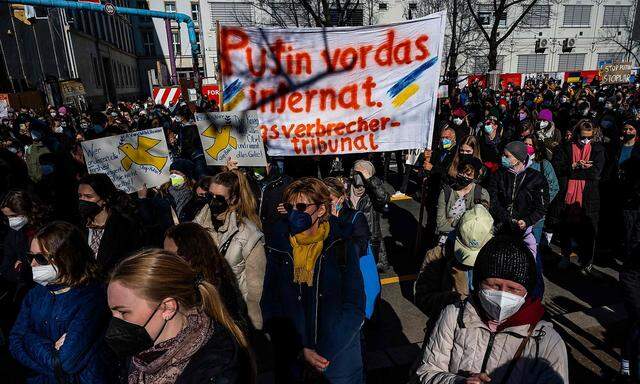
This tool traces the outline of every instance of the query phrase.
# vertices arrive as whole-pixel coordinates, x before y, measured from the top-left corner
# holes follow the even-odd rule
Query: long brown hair
[[[116,281],[133,290],[142,297],[152,302],[158,303],[167,298],[173,298],[185,309],[198,308],[212,319],[220,324],[230,332],[241,347],[246,351],[254,366],[249,344],[246,336],[234,321],[225,306],[215,286],[207,280],[200,280],[198,274],[187,261],[175,254],[161,249],[148,249],[139,252],[123,260],[116,266],[111,274],[110,283]],[[255,370],[251,376],[255,377]]]
[[[458,164],[460,160],[460,156],[459,151],[462,145],[466,145],[470,146],[473,150],[472,156],[476,157],[481,160],[480,148],[478,140],[475,135],[468,135],[461,140],[458,145],[458,150],[456,153],[448,170],[448,176],[455,177],[458,173]]]
[[[46,208],[36,197],[25,191],[21,190],[11,190],[5,195],[0,204],[0,208],[7,208],[19,215],[23,215],[27,217],[29,221],[29,225],[37,230],[45,222],[48,215]]]
[[[93,253],[87,242],[83,233],[75,226],[69,223],[60,221],[56,221],[49,224],[38,231],[34,237],[46,257],[52,260],[52,262],[58,270],[58,277],[55,283],[70,287],[75,287],[99,280],[100,276],[99,272],[99,268]]]
[[[211,183],[221,185],[229,189],[230,201],[230,208],[236,211],[239,221],[243,223],[245,219],[252,222],[261,230],[261,221],[257,214],[257,205],[256,200],[252,192],[248,181],[246,177],[241,171],[235,169],[230,171],[220,173],[215,176]]]
[[[219,287],[222,281],[235,281],[236,278],[227,261],[220,253],[209,231],[203,227],[196,223],[182,223],[169,228],[166,232],[165,236],[173,240],[178,248],[177,254],[189,262],[192,268],[215,286]]]

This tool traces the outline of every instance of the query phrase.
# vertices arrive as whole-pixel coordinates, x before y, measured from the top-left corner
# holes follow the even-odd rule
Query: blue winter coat
[[[350,240],[344,239],[337,220],[331,216],[330,221],[330,233],[324,244],[322,253],[316,262],[313,285],[309,287],[305,284],[297,284],[293,282],[293,257],[286,224],[280,222],[271,242],[266,247],[267,263],[263,295],[261,303],[265,328],[273,337],[277,355],[277,359],[288,360],[291,371],[295,371],[296,357],[300,355],[303,348],[310,348],[331,362],[323,374],[330,382],[361,383],[363,367],[360,344],[360,331],[364,321],[365,299],[363,281],[355,244]]]
[[[46,286],[37,285],[29,291],[24,300],[17,320],[9,335],[9,349],[15,359],[31,371],[27,383],[108,383],[106,364],[103,359],[104,346],[103,337],[110,318],[104,286],[97,284],[90,284],[85,286],[73,288],[65,292],[62,286]],[[54,349],[55,342],[66,333],[65,341],[59,350]],[[57,377],[65,379],[57,381]]]

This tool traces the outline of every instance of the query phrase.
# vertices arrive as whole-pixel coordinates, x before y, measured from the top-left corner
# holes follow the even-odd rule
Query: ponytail
[[[249,349],[249,345],[246,337],[238,326],[234,321],[225,307],[220,295],[214,285],[205,280],[200,280],[196,283],[198,292],[201,298],[201,310],[211,318],[223,325],[234,337],[239,344],[244,348]]]
[[[230,171],[237,176],[239,187],[239,199],[240,199],[238,208],[241,217],[252,221],[261,230],[261,221],[257,214],[257,205],[256,200],[252,192],[246,174],[237,169]]]

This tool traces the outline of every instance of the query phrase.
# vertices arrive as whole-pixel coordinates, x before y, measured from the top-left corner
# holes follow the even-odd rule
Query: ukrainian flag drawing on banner
[[[402,78],[398,81],[387,91],[387,95],[392,98],[392,106],[396,108],[401,106],[414,95],[417,93],[420,88],[416,81],[428,69],[438,62],[438,57],[433,57],[419,66],[407,75]]]
[[[232,111],[245,99],[245,95],[242,86],[243,85],[240,79],[236,79],[230,84],[225,86],[223,93],[223,98],[222,98],[225,111]]]

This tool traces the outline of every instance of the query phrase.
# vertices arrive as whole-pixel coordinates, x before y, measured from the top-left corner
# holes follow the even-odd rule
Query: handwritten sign
[[[148,188],[159,186],[169,180],[169,152],[162,127],[81,142],[88,173],[106,173],[117,188],[127,193],[131,193],[141,189],[145,183]]]
[[[82,96],[86,94],[86,92],[82,82],[79,80],[69,80],[65,81],[60,81],[60,88],[63,98],[69,98],[73,97]]]
[[[224,165],[229,157],[237,161],[239,166],[266,166],[266,157],[259,127],[259,121],[256,111],[246,111],[244,112],[226,112],[198,113],[195,118],[206,159],[207,165]]]
[[[0,117],[6,117],[8,116],[9,102],[8,95],[6,94],[0,94]]]
[[[605,64],[600,71],[602,80],[600,84],[613,84],[628,83],[631,75],[632,69],[631,63],[625,62],[626,63],[621,63]]]
[[[223,102],[226,111],[256,110],[260,121],[260,130],[270,155],[327,155],[398,150],[430,146],[436,108],[446,17],[446,12],[439,12],[420,19],[389,25],[341,28],[302,28],[278,29],[251,27],[223,26],[221,33],[221,70],[225,86],[223,90]]]

